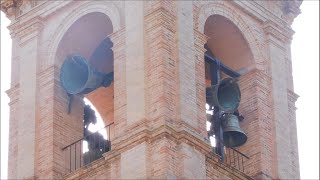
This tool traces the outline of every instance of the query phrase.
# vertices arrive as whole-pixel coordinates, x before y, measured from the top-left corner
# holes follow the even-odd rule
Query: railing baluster
[[[228,148],[225,148],[225,155],[226,153],[225,158],[225,162],[227,165],[228,159],[229,159],[227,154]]]
[[[243,160],[243,156],[241,156],[242,162],[242,170],[244,173],[244,165]]]
[[[89,148],[88,153],[89,153],[88,156],[89,154],[89,159],[88,163],[91,163],[92,157],[92,153],[89,152],[91,152],[90,147],[89,140],[87,141],[88,145],[88,150]]]
[[[225,154],[225,157],[223,163],[225,163],[225,164],[233,167],[239,170],[240,171],[244,172],[245,169],[244,164],[244,158],[247,159],[249,159],[249,157],[237,150],[231,147],[225,147],[225,149],[223,153]],[[216,148],[214,147],[213,146],[212,150],[215,154],[219,155],[220,159],[222,157],[216,152]],[[222,144],[224,144],[217,139],[216,140],[216,144],[220,143]],[[239,155],[241,158],[241,163],[240,160]]]
[[[83,154],[82,148],[83,144],[82,143],[83,141],[81,139],[80,144],[80,169],[82,165],[82,152]]]
[[[71,146],[69,147],[70,151],[70,157],[69,155],[70,164],[70,173],[72,171],[71,168],[72,167],[71,162],[72,158],[71,157]]]
[[[239,153],[237,153],[237,158],[238,164],[238,168],[240,171],[240,165],[239,162],[240,164],[239,157]]]
[[[74,147],[75,151],[75,166],[74,164],[75,170],[77,166],[76,161],[76,145],[78,144],[75,144],[75,149]]]
[[[231,165],[231,161],[230,150],[231,149],[227,148],[227,156],[229,157],[228,160],[229,158],[229,163],[227,164]]]
[[[228,149],[228,154],[229,160],[228,164],[231,165],[232,159],[229,147]]]
[[[234,150],[232,149],[233,163],[234,168],[236,165],[236,159],[234,154]]]
[[[110,131],[111,127],[109,125],[108,130],[108,135],[107,140],[110,140]]]
[[[110,151],[111,151],[111,136],[110,138],[111,134],[111,126],[109,126],[108,129],[108,139],[107,137],[108,141],[108,144],[107,145]],[[107,147],[106,146],[106,148],[107,148]]]
[[[95,148],[93,150],[97,152],[96,149],[96,137],[97,136],[93,135],[93,146],[94,144],[93,148]],[[96,159],[97,155],[97,153],[92,153],[93,155],[93,160],[91,161],[94,161]]]

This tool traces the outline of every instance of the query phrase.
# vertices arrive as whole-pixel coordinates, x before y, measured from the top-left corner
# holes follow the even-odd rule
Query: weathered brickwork
[[[250,139],[246,145],[238,149],[242,152],[247,152],[245,153],[251,157],[247,166],[247,173],[253,175],[255,178],[257,174],[261,173],[266,174],[271,177],[275,177],[276,159],[276,155],[273,148],[275,148],[275,143],[273,138],[275,134],[274,128],[273,115],[272,110],[269,105],[271,103],[269,96],[271,92],[270,86],[267,85],[271,83],[270,77],[263,72],[258,70],[256,70],[241,77],[240,81],[240,85],[242,94],[242,103],[240,106],[240,111],[245,118],[240,124],[244,129]]]
[[[19,92],[19,86],[17,85],[11,88],[11,89],[7,91],[7,93],[10,99],[10,104],[9,102],[10,109],[9,136],[9,154],[8,156],[13,160],[8,162],[8,170],[9,168],[8,175],[9,177],[16,178],[17,160],[18,143],[17,141],[18,133],[17,135],[18,130],[18,126],[17,121],[18,123],[18,117],[13,114],[18,114],[19,106],[18,108],[19,102],[18,96]]]
[[[155,127],[167,123],[174,124],[177,116],[177,103],[177,92],[176,88],[177,78],[177,73],[175,70],[177,67],[177,62],[175,56],[175,47],[170,45],[174,44],[175,38],[175,15],[173,6],[168,5],[169,2],[162,1],[156,2],[147,2],[145,6],[146,10],[145,21],[146,43],[147,49],[149,50],[146,59],[146,78],[147,98],[148,110],[147,108],[148,117],[153,125]]]
[[[290,26],[293,20],[300,12],[299,7],[302,2],[272,1],[67,1],[3,0],[0,8],[13,21],[9,27],[12,39],[12,62],[11,87],[7,92],[10,98],[10,120],[8,178],[15,179],[121,179],[125,178],[194,179],[299,179],[299,168],[295,114],[295,102],[298,98],[293,89],[291,54],[290,44],[293,32]],[[94,67],[105,72],[114,70],[114,81],[109,88],[101,88],[86,96],[95,106],[106,124],[114,122],[114,127],[111,131],[112,149],[100,159],[71,173],[69,167],[69,154],[62,148],[81,138],[83,134],[83,104],[81,97],[75,96],[72,101],[70,114],[68,113],[69,97],[60,84],[60,68],[66,55],[74,52],[82,54],[87,59],[101,41],[108,36],[113,43],[113,62],[109,61],[105,64],[98,62],[91,62]],[[211,81],[205,77],[204,46],[205,42],[222,62],[240,73],[239,84],[243,95],[239,110],[244,117],[240,125],[248,137],[248,142],[237,149],[249,157],[242,172],[220,161],[218,155],[212,153],[206,130],[205,89]]]
[[[113,98],[114,108],[114,119],[117,119],[117,121],[114,121],[115,125],[115,131],[114,129],[115,136],[117,136],[124,132],[123,131],[122,127],[125,127],[126,123],[126,117],[127,117],[126,113],[122,113],[126,111],[127,98],[126,100],[126,74],[125,53],[125,41],[124,30],[122,29],[110,35],[111,41],[115,43],[113,44],[114,60],[114,73],[115,71],[114,78],[114,97],[119,97],[117,98]]]

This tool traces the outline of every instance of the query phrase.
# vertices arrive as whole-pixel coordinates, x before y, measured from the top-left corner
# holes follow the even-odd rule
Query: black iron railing
[[[244,172],[245,168],[245,164],[249,158],[249,157],[237,150],[233,148],[225,148],[225,156],[224,163],[233,167],[243,172]]]
[[[78,140],[63,148],[62,150],[66,152],[69,160],[69,166],[70,172],[72,172],[76,170],[85,165],[87,165],[96,160],[102,158],[102,155],[106,152],[110,151],[111,149],[111,140],[110,142],[111,131],[112,125],[115,123],[110,123],[112,124],[109,124],[103,128],[95,132],[91,133],[87,136],[83,137],[83,138]]]
[[[227,147],[223,145],[224,149],[224,157],[225,158],[221,159],[223,163],[234,168],[239,170],[240,171],[245,172],[245,168],[246,164],[249,159],[249,157],[239,151],[234,148],[230,147]],[[213,148],[213,152],[218,155],[220,156],[220,154],[218,152],[218,148],[214,147]],[[219,140],[215,139],[216,142],[215,142],[217,145],[218,141]]]

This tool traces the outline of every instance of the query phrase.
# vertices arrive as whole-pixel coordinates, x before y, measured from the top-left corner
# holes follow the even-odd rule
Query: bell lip
[[[72,95],[79,94],[84,90],[88,82],[88,78],[89,78],[91,72],[90,70],[88,61],[82,56],[78,54],[69,54],[71,55],[67,55],[60,69],[60,81],[62,86],[67,92],[67,93]],[[77,57],[75,56],[81,57],[77,60],[81,60],[84,64],[85,63],[88,70],[88,74],[87,79],[82,88],[78,88],[77,90],[71,91],[65,87],[65,82],[63,78],[62,79],[63,73],[62,75],[61,71],[67,61],[71,61],[72,56],[73,57]]]
[[[212,86],[213,94],[213,104],[223,111],[227,113],[232,113],[237,110],[240,104],[241,98],[241,93],[239,85],[236,83],[235,82],[239,80],[235,78],[233,78],[228,77],[223,79],[217,84]],[[222,84],[230,82],[231,81],[235,81],[232,83],[235,83],[237,91],[239,92],[239,97],[240,97],[239,101],[234,108],[226,108],[220,104],[219,99],[218,101],[218,96],[219,88],[221,85]]]
[[[239,143],[235,145],[231,146],[228,144],[224,143],[224,146],[229,147],[227,148],[233,147],[231,148],[238,147],[244,145],[247,141],[248,137],[242,130],[238,131],[232,131],[234,130],[230,131],[227,131],[223,132],[223,139],[226,139],[224,137],[224,133],[227,132],[241,132],[243,137],[244,137],[244,138],[243,142]]]

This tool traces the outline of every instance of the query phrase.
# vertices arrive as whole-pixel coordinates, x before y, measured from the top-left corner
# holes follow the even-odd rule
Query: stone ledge
[[[15,85],[11,85],[10,90],[9,88],[6,92],[8,96],[10,99],[9,105],[11,105],[18,101],[19,100],[20,84],[21,83],[16,83]]]
[[[208,140],[204,138],[200,137],[200,135],[195,132],[193,132],[186,127],[181,127],[177,130],[173,130],[175,128],[170,125],[162,125],[157,128],[152,130],[146,126],[143,126],[133,132],[129,132],[121,137],[118,138],[112,141],[112,145],[113,149],[120,152],[120,153],[125,151],[130,148],[145,141],[153,142],[154,141],[158,138],[160,138],[165,137],[173,140],[179,142],[184,142],[192,146],[194,146],[198,149],[204,153],[212,151],[211,150],[211,146]],[[134,127],[137,129],[139,126]]]
[[[287,43],[285,42],[290,42],[292,39],[292,37],[295,32],[290,28],[288,28],[282,27],[269,20],[263,23],[263,29],[266,34],[269,34],[276,38],[282,42]]]

